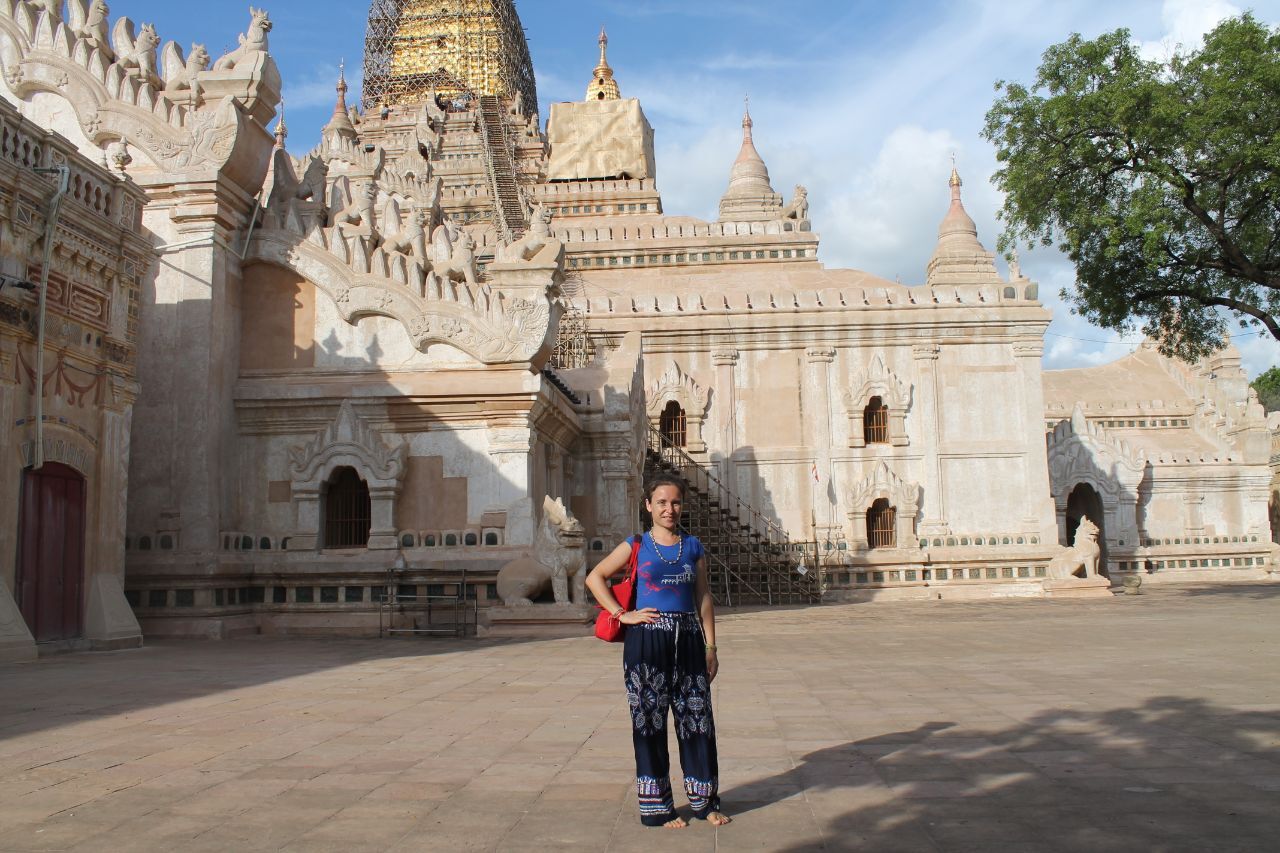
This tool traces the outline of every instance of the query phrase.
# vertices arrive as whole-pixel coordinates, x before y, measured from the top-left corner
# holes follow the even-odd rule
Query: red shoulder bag
[[[633,536],[628,575],[624,581],[614,585],[611,590],[621,606],[626,610],[634,609],[636,592],[635,583],[641,539],[640,535]],[[601,608],[595,620],[595,636],[607,642],[621,642],[624,637],[626,625],[611,617],[610,613]]]

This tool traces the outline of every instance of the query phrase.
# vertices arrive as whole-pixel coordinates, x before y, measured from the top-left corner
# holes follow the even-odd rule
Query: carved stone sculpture
[[[378,191],[377,185],[372,181],[365,181],[353,195],[352,202],[333,214],[331,221],[345,233],[353,233],[369,237],[376,243],[380,240],[376,225],[376,215],[374,209]]]
[[[181,93],[189,93],[192,101],[199,101],[199,85],[197,75],[208,68],[210,57],[204,45],[196,43],[192,45],[190,56],[184,59],[181,48],[172,42],[166,45],[163,54],[163,62],[166,84],[164,90],[165,95],[173,99]]]
[[[90,50],[97,49],[109,61],[114,61],[115,54],[110,44],[108,32],[108,24],[109,8],[105,0],[92,0],[86,13],[82,0],[71,0],[70,10],[72,15],[71,32],[77,37],[85,41]]]
[[[1052,559],[1048,566],[1047,575],[1050,579],[1090,578],[1099,577],[1098,567],[1101,554],[1101,549],[1098,543],[1099,529],[1088,517],[1082,517],[1075,533],[1072,548],[1061,547],[1059,554]]]
[[[135,40],[132,21],[125,16],[118,20],[114,29],[114,44],[117,55],[117,63],[127,75],[157,89],[165,85],[156,70],[156,50],[161,42],[152,24],[143,24]]]
[[[552,236],[550,230],[551,214],[539,203],[532,217],[530,230],[522,238],[498,250],[499,262],[538,265],[558,265],[562,262],[564,251],[564,243]]]
[[[441,278],[448,281],[462,282],[475,287],[478,278],[474,253],[474,241],[468,233],[462,232],[455,242],[450,238],[447,226],[441,225],[436,228],[433,235],[434,269]]]
[[[234,70],[238,65],[256,58],[255,54],[266,53],[268,48],[268,34],[272,27],[267,11],[249,7],[251,20],[248,32],[239,36],[239,47],[219,58],[213,67],[214,71]]]
[[[416,208],[410,214],[404,229],[388,236],[384,239],[383,247],[386,251],[399,253],[425,260],[426,256],[426,248],[425,229],[429,220],[427,212]]]
[[[53,20],[62,21],[62,0],[31,0],[31,5],[38,11],[43,11]]]
[[[795,220],[803,222],[808,220],[809,205],[807,197],[807,189],[802,185],[796,185],[791,202],[781,209],[779,218]]]
[[[564,506],[562,500],[548,497],[544,499],[542,522],[535,539],[533,554],[510,562],[499,571],[497,578],[498,593],[505,606],[527,606],[550,585],[557,604],[582,604],[585,600],[586,555],[585,550],[585,535],[582,525]]]

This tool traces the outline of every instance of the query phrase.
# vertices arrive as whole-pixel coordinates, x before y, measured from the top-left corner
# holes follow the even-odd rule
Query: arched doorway
[[[323,496],[323,515],[324,519],[323,548],[367,548],[371,525],[371,502],[368,486],[352,467],[344,466],[334,470],[327,483]]]
[[[672,400],[667,403],[660,416],[659,423],[659,430],[663,438],[672,446],[682,448],[686,446],[687,438],[687,426],[686,413],[677,401]]]
[[[1086,483],[1078,483],[1069,494],[1067,503],[1066,520],[1066,541],[1062,544],[1070,546],[1073,542],[1082,517],[1088,517],[1098,528],[1098,542],[1101,552],[1099,563],[1099,573],[1105,576],[1110,576],[1107,567],[1107,553],[1104,504],[1100,495],[1093,487]]]
[[[35,640],[41,642],[78,638],[82,632],[82,611],[85,511],[86,490],[84,476],[67,465],[47,461],[39,470],[24,470],[19,521],[19,547],[15,592],[20,611]]]

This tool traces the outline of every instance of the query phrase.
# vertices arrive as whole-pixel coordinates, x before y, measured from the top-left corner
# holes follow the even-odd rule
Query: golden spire
[[[419,104],[436,95],[450,100],[475,96],[496,96],[503,99],[521,98],[526,115],[536,111],[537,95],[531,58],[514,0],[468,0],[464,3],[435,0],[371,0],[366,33],[362,101],[365,110]]]
[[[278,119],[274,134],[275,140],[275,147],[281,149],[285,149],[285,140],[287,136],[287,128],[285,122],[285,100],[283,95],[280,100],[280,106]]]
[[[586,100],[617,100],[621,98],[619,88],[614,78],[614,73],[607,60],[607,50],[608,38],[604,27],[602,26],[598,42],[600,50],[599,62],[593,72],[593,78],[587,89]]]

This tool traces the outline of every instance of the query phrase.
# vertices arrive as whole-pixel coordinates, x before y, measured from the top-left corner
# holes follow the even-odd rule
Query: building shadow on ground
[[[790,851],[821,849],[912,850],[1271,850],[1280,831],[1280,710],[1236,712],[1198,699],[1156,697],[1137,707],[1099,711],[1046,711],[1010,728],[990,730],[943,720],[809,752],[790,771],[725,790],[725,810],[740,814],[802,796],[825,832],[823,846],[809,840],[779,849]]]

